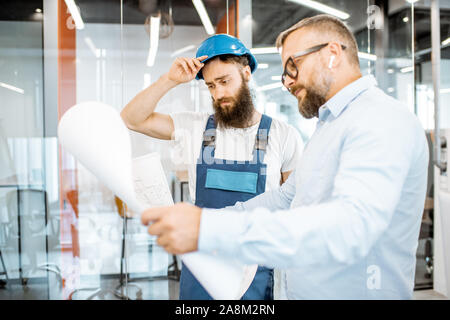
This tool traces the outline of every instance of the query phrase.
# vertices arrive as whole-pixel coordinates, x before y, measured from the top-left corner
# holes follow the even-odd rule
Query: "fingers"
[[[169,237],[166,235],[164,235],[157,238],[157,245],[158,245],[164,248],[168,246],[170,242]]]
[[[177,58],[178,61],[178,65],[182,67],[185,72],[185,73],[189,74],[191,73],[187,64],[185,60],[181,58]]]
[[[201,69],[204,65],[204,64],[199,61],[200,60],[194,59],[192,60],[196,67],[197,67],[197,71]]]
[[[148,233],[152,235],[159,236],[164,232],[166,228],[164,227],[163,223],[159,222],[158,222],[151,224],[148,228]]]
[[[192,73],[192,74],[196,74],[197,72],[197,68],[193,61],[195,59],[186,59],[186,61]]]
[[[167,252],[171,254],[180,254],[185,253],[176,246],[173,245],[173,240],[171,240],[169,236],[168,236],[162,235],[164,236],[158,237],[157,241],[157,245],[158,245],[164,249]]]
[[[205,65],[198,60],[201,58],[206,57],[208,56],[204,56],[197,59],[193,58],[177,58],[177,61],[178,65],[182,67],[184,71],[188,74],[194,75],[198,73],[200,69]]]
[[[153,222],[159,220],[169,209],[169,207],[160,207],[158,208],[154,208],[145,210],[142,214],[141,216],[141,220],[142,224],[147,225],[151,222]]]
[[[196,59],[196,60],[201,61],[205,60],[208,56],[206,55],[202,56],[201,56],[197,58]]]

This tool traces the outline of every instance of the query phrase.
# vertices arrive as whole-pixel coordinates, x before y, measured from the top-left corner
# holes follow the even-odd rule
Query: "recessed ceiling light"
[[[351,15],[347,13],[334,8],[323,4],[317,1],[307,0],[287,0],[301,5],[306,6],[315,10],[329,14],[337,17],[344,20],[348,19]]]
[[[275,76],[271,76],[271,80],[276,81],[281,81],[281,75],[273,75]]]
[[[281,82],[277,81],[277,82],[266,85],[259,87],[256,88],[256,91],[261,92],[261,91],[265,91],[279,88],[283,87],[283,84]]]
[[[151,67],[154,65],[157,52],[159,43],[159,38],[160,22],[161,18],[160,16],[154,17],[156,16],[151,16],[150,26],[151,30],[150,35],[150,43],[149,54],[147,60],[147,66]]]
[[[358,56],[359,58],[368,60],[375,61],[377,60],[377,56],[376,55],[363,52],[358,52]]]
[[[14,86],[1,82],[0,83],[0,87],[1,87],[17,92],[21,94],[24,94],[24,90],[20,88]]]
[[[75,24],[76,28],[80,30],[84,28],[84,23],[82,19],[79,11],[77,6],[74,1],[75,0],[65,0],[66,6],[67,4],[68,9],[71,14]]]
[[[198,13],[206,31],[208,35],[212,35],[216,32],[215,31],[210,19],[202,0],[192,0],[193,3]]]
[[[401,69],[400,70],[401,73],[406,73],[414,71],[414,67],[412,66],[408,66],[410,67],[405,67]]]
[[[254,54],[275,54],[279,53],[276,47],[263,47],[259,48],[254,48],[250,49],[251,53]]]
[[[175,51],[171,54],[171,57],[174,57],[181,54],[191,50],[195,49],[195,46],[193,45],[189,45],[187,46],[186,46]]]

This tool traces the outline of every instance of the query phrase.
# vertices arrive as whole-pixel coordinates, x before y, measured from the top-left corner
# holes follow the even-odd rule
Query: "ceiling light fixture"
[[[271,76],[271,80],[276,81],[281,81],[281,75],[273,75],[275,76]]]
[[[149,54],[147,60],[147,66],[152,67],[154,64],[158,48],[159,40],[160,18],[162,18],[158,15],[157,17],[152,16],[150,22],[150,45]]]
[[[21,94],[24,94],[24,90],[8,84],[1,82],[0,83],[0,87],[1,87],[17,92]]]
[[[283,84],[281,82],[277,81],[277,82],[270,84],[262,86],[257,88],[256,91],[260,92],[274,89],[283,87]]]
[[[216,32],[215,31],[212,24],[202,0],[192,0],[193,3],[198,13],[206,31],[208,35],[212,35]]]
[[[276,47],[263,47],[259,48],[254,48],[250,49],[251,53],[254,54],[275,54],[279,53]]]
[[[359,58],[368,60],[375,61],[377,60],[377,56],[376,55],[363,52],[358,52],[358,56]]]
[[[443,46],[449,45],[450,43],[450,37],[448,38],[441,43]]]
[[[79,11],[77,6],[74,1],[75,0],[65,0],[65,2],[71,14],[75,24],[76,28],[80,30],[84,28],[84,23],[82,19]]]
[[[315,10],[332,15],[344,20],[348,19],[351,15],[347,13],[328,6],[316,1],[308,0],[287,0],[301,5],[306,6]]]
[[[100,58],[101,54],[101,50],[96,48],[91,38],[89,37],[85,37],[84,40],[87,45],[92,52],[96,57],[96,58]]]
[[[150,86],[151,82],[151,75],[149,73],[145,73],[144,76],[144,81],[143,88],[141,89],[145,89]]]
[[[415,69],[414,68],[413,66],[408,66],[410,67],[405,67],[401,69],[400,70],[401,73],[406,73],[411,72]]]
[[[174,57],[181,54],[191,50],[195,49],[195,46],[193,45],[189,45],[187,46],[182,48],[175,51],[171,54],[171,57]]]

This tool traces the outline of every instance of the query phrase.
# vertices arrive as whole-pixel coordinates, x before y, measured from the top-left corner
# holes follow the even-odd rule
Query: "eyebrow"
[[[226,75],[221,76],[214,79],[213,81],[219,81],[224,79],[225,78],[230,77],[230,74],[226,74]],[[212,82],[205,82],[206,85],[208,85],[212,84]]]

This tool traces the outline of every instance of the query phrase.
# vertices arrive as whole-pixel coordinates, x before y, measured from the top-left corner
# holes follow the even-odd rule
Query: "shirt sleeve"
[[[227,209],[216,212],[203,210],[200,227],[199,250],[207,252],[214,251],[224,256],[239,257],[243,263],[263,265],[274,268],[311,267],[318,265],[329,264],[337,267],[352,264],[367,255],[370,249],[388,226],[401,195],[403,185],[414,157],[412,151],[417,142],[422,142],[417,133],[393,127],[367,125],[367,121],[362,121],[349,130],[344,139],[340,155],[340,165],[334,183],[332,195],[328,201],[314,205],[304,206],[273,212],[262,203],[258,209],[256,203],[252,203],[252,211],[246,214]]]
[[[286,138],[282,147],[282,157],[281,172],[286,172],[294,170],[296,168],[304,147],[303,140],[300,135],[295,128],[288,124]]]

